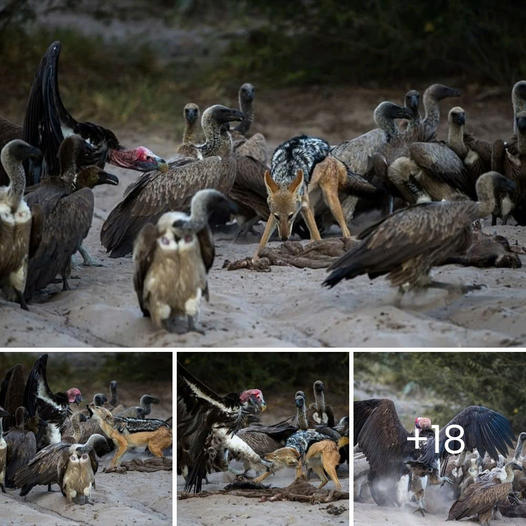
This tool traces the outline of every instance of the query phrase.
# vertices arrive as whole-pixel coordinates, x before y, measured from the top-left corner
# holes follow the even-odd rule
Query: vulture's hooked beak
[[[114,175],[110,173],[101,170],[100,172],[99,170],[97,185],[106,184],[114,185],[118,185],[119,183],[119,179]]]

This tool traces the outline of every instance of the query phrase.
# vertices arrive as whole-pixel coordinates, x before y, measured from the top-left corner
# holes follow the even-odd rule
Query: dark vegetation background
[[[51,390],[55,392],[64,391],[71,387],[77,387],[81,390],[85,403],[89,402],[95,392],[109,393],[109,382],[117,379],[119,395],[124,398],[133,401],[146,392],[161,397],[163,405],[171,405],[172,377],[172,352],[156,352],[150,353],[130,352],[120,353],[92,352],[72,353],[68,352],[60,353],[49,353],[47,368],[47,379]],[[38,352],[1,352],[0,357],[0,382],[7,370],[18,362],[23,365],[26,379],[36,359],[44,353]]]
[[[431,416],[444,426],[460,409],[470,405],[483,405],[500,412],[511,420],[516,433],[526,430],[526,352],[389,352],[379,353],[358,352],[354,354],[354,376],[359,381],[365,380],[379,386],[387,386],[400,395],[412,398],[435,399]]]
[[[325,385],[327,403],[338,409],[334,414],[338,419],[348,413],[349,403],[349,352],[190,352],[177,352],[177,359],[198,379],[221,395],[253,388],[261,389],[268,407],[268,412],[281,411],[287,416],[295,413],[294,395],[297,390],[304,390],[308,403],[313,402],[312,385],[315,380],[322,380]]]
[[[239,0],[121,0],[110,2],[99,0],[0,0],[0,76],[2,80],[0,112],[20,122],[33,76],[41,56],[52,40],[60,39],[64,45],[60,63],[61,90],[67,106],[75,109],[75,116],[114,125],[133,124],[141,129],[170,125],[180,131],[180,109],[189,100],[235,102],[236,91],[241,82],[249,80],[264,89],[349,85],[371,87],[398,87],[414,80],[429,82],[450,79],[453,85],[511,86],[516,80],[526,77],[526,11],[522,1],[495,2],[491,0],[466,1],[462,0],[407,1],[375,0],[342,2],[334,0],[261,1]]]

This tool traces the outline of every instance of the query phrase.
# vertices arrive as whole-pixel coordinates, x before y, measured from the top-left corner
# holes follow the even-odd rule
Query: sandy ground
[[[349,524],[349,503],[344,500],[332,502],[336,506],[345,506],[348,511],[336,516],[328,514],[326,510],[328,504],[313,505],[305,503],[284,501],[259,503],[258,499],[224,495],[219,495],[200,498],[193,498],[177,501],[177,526],[214,526],[218,524],[252,526],[289,526],[302,524],[309,525],[329,526],[343,524]],[[286,468],[267,479],[272,487],[287,487],[294,479],[295,470]],[[202,490],[209,491],[223,489],[230,480],[230,474],[216,473],[208,476],[210,484],[204,486]],[[338,476],[342,485],[343,491],[349,491],[349,473],[345,465],[338,469]],[[182,476],[177,476],[177,491],[179,495],[184,487],[184,480]],[[239,470],[243,465],[236,463],[231,464]],[[317,480],[314,476],[310,482],[317,486]],[[333,483],[329,482],[326,488],[331,490]]]
[[[131,258],[109,259],[99,242],[101,225],[136,173],[109,167],[121,178],[120,186],[97,188],[95,217],[86,244],[90,252],[104,267],[80,267],[72,273],[81,279],[70,279],[71,291],[60,293],[61,285],[50,285],[30,306],[30,312],[23,312],[14,304],[0,300],[0,346],[276,346],[494,346],[525,345],[526,328],[522,322],[526,314],[526,278],[524,269],[482,269],[447,266],[434,271],[436,278],[443,281],[483,284],[487,287],[464,296],[449,296],[443,291],[430,291],[418,297],[406,297],[400,308],[394,306],[394,293],[383,278],[371,282],[366,276],[342,283],[331,291],[321,287],[326,271],[273,266],[270,273],[222,270],[223,261],[252,256],[259,238],[255,237],[242,243],[234,243],[220,234],[216,236],[217,256],[209,277],[210,304],[203,303],[201,321],[205,334],[172,335],[152,328],[150,321],[141,316],[133,288]],[[306,90],[302,96],[292,90],[276,100],[272,110],[266,94],[262,94],[255,129],[260,129],[270,136],[271,147],[298,132],[320,134],[334,143],[371,128],[371,109],[384,97],[397,98],[392,90],[349,90],[324,91],[314,89]],[[473,97],[457,100],[475,116],[473,126],[486,140],[507,135],[509,104],[503,93],[496,101],[484,102],[490,110],[484,117],[482,104]],[[173,152],[174,138],[165,129],[145,137],[116,130],[125,145],[145,144],[168,158]],[[511,242],[526,246],[526,227],[498,226],[484,228],[505,235]],[[286,122],[277,122],[275,116],[286,103],[291,109]],[[312,112],[300,122],[301,107],[312,107]]]

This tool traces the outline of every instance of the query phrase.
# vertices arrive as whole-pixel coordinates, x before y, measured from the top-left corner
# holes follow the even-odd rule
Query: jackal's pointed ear
[[[301,187],[303,183],[304,178],[303,177],[303,170],[299,169],[295,178],[290,184],[287,189],[292,193],[297,192]]]
[[[265,185],[266,185],[269,196],[275,193],[279,190],[279,186],[277,184],[272,178],[269,170],[266,170],[264,176]]]

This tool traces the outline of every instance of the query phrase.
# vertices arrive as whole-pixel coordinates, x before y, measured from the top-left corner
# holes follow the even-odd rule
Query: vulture
[[[48,48],[41,61],[35,76],[28,100],[22,133],[19,137],[43,152],[44,160],[38,162],[30,161],[27,166],[26,175],[28,185],[36,184],[46,177],[60,174],[57,154],[61,143],[67,135],[78,134],[85,142],[87,147],[80,166],[83,167],[95,164],[102,168],[106,162],[125,168],[141,171],[147,171],[165,166],[164,160],[157,156],[148,149],[142,146],[129,150],[124,149],[112,131],[97,124],[89,122],[77,122],[64,106],[61,99],[58,86],[58,61],[61,49],[61,42],[55,41]],[[5,183],[0,172],[0,185]]]
[[[105,441],[104,436],[95,434],[91,436],[87,442],[83,444],[79,443],[72,443],[61,442],[49,445],[40,450],[27,464],[19,469],[15,475],[15,486],[21,489],[20,496],[24,496],[28,494],[35,485],[50,485],[55,483],[59,484],[64,494],[63,482],[70,460],[71,455],[76,455],[89,454],[92,469],[95,474],[99,465],[93,447],[98,440]]]
[[[156,224],[146,223],[139,233],[135,242],[133,255],[134,265],[134,285],[140,307],[144,316],[150,316],[154,325],[172,332],[181,332],[177,325],[177,316],[186,316],[188,331],[196,331],[196,321],[199,314],[201,297],[208,299],[207,275],[214,261],[215,251],[212,235],[207,222],[211,211],[228,202],[222,193],[212,189],[199,190],[191,200],[191,215],[180,212],[167,212],[162,215]]]
[[[325,387],[323,381],[318,380],[313,383],[313,390],[315,402],[309,406],[309,426],[314,427],[317,425],[321,425],[333,428],[335,425],[335,420],[333,411],[331,407],[325,404],[325,397],[324,393]]]
[[[185,157],[192,157],[198,159],[203,158],[196,144],[196,140],[195,135],[199,120],[200,111],[198,105],[193,103],[188,103],[184,106],[183,113],[184,123],[185,121],[182,143],[176,149],[176,153]]]
[[[144,224],[155,224],[164,213],[174,210],[189,212],[192,197],[201,189],[214,189],[226,195],[230,190],[236,177],[236,162],[232,152],[232,145],[230,134],[224,130],[224,125],[229,122],[243,119],[240,111],[219,105],[215,105],[206,109],[202,116],[202,126],[207,142],[199,147],[204,159],[186,159],[185,164],[173,166],[166,172],[154,171],[141,176],[126,189],[123,200],[114,207],[103,225],[101,233],[101,243],[113,257],[122,257],[132,252],[134,242]]]
[[[526,110],[518,112],[515,118],[516,132],[516,141],[506,145],[503,141],[499,140],[494,143],[492,153],[492,168],[502,173],[516,184],[516,188],[515,192],[509,192],[502,196],[500,207],[503,219],[510,215],[522,226],[526,225]]]
[[[522,471],[522,466],[513,461],[506,464],[505,469],[506,477],[501,481],[486,481],[476,482],[468,486],[466,490],[450,508],[447,520],[458,520],[473,516],[477,516],[482,526],[489,526],[494,511],[499,504],[508,504],[508,497],[513,491],[514,470],[518,470]]]
[[[6,144],[2,149],[0,155],[1,163],[9,179],[9,186],[0,186],[0,288],[6,292],[7,297],[11,300],[11,294],[15,293],[22,309],[27,309],[24,294],[26,284],[30,246],[31,232],[32,228],[38,231],[39,214],[33,216],[24,197],[24,192],[26,183],[22,163],[27,159],[40,157],[40,151],[21,140],[15,139]]]
[[[421,124],[421,133],[417,140],[426,141],[434,140],[440,120],[440,101],[446,98],[454,97],[458,97],[462,94],[460,90],[440,84],[433,84],[424,91],[423,100],[425,114]]]
[[[475,184],[480,172],[471,178],[462,159],[467,157],[467,148],[464,142],[464,133],[465,113],[461,108],[455,107],[448,114],[448,142],[413,142],[408,147],[408,156],[402,156],[396,159],[389,167],[387,173],[391,183],[395,185],[405,200],[411,204],[424,201],[448,199],[458,196],[476,197]]]
[[[72,503],[73,499],[78,496],[83,498],[83,503],[90,503],[91,488],[95,483],[95,479],[93,467],[89,455],[86,453],[79,455],[72,453],[65,471],[62,482],[62,490],[66,497],[68,503]]]
[[[5,439],[3,436],[3,423],[2,423],[4,412],[7,417],[8,413],[0,408],[0,488],[4,494],[5,492],[6,479],[7,457],[7,444]]]
[[[4,418],[4,429],[8,430],[11,426],[15,424],[15,414],[18,407],[24,405],[24,392],[26,380],[24,374],[22,364],[16,364],[7,371],[0,385],[0,407],[3,407],[8,414]]]
[[[13,123],[5,118],[0,117],[0,150],[8,143],[13,140],[18,139],[22,139],[23,135],[22,131],[22,127]],[[5,170],[0,163],[0,186],[9,184],[9,177]]]
[[[25,428],[25,408],[21,406],[16,409],[15,415],[16,421],[16,425],[10,428],[4,437],[7,444],[7,467],[5,483],[8,488],[14,487],[14,481],[16,472],[22,467],[26,465],[33,458],[37,451],[36,444],[36,440],[34,432]]]
[[[121,412],[115,414],[119,417],[124,417],[143,418],[151,413],[151,408],[152,404],[159,404],[160,402],[159,398],[153,396],[148,394],[143,394],[140,399],[140,405],[138,406],[130,407]],[[102,406],[104,403],[99,403],[102,401],[93,399],[93,403],[98,406]]]
[[[408,119],[404,134],[409,137],[418,137],[418,133],[420,128],[421,119],[419,111],[420,97],[420,93],[416,90],[411,90],[406,93],[404,100],[404,107],[408,109],[412,113],[411,118]]]
[[[447,143],[435,142],[415,142],[409,145],[410,162],[405,158],[400,158],[389,168],[389,176],[395,184],[403,186],[412,178],[412,182],[422,187],[426,195],[433,200],[447,199],[456,196],[476,197],[475,185],[479,176],[489,170],[491,166],[491,147],[488,142],[477,140],[473,136],[464,134],[465,112],[461,107],[453,107],[448,114],[448,138]],[[401,189],[407,201],[414,203],[417,199],[408,188],[405,192]],[[404,175],[404,170],[395,170],[396,165],[408,168]]]
[[[249,466],[257,470],[263,470],[271,465],[259,456],[242,440],[234,434],[267,407],[260,389],[251,389],[238,393],[230,393],[224,396],[220,396],[196,378],[178,362],[177,367],[177,428],[178,472],[185,476],[185,491],[201,492],[202,481],[208,473],[219,470],[226,471],[228,467],[224,453],[226,449],[235,457],[247,462]]]
[[[64,140],[59,149],[60,175],[47,178],[26,195],[27,203],[32,210],[38,207],[42,216],[40,239],[34,242],[36,248],[29,260],[28,273],[25,292],[26,299],[30,299],[37,291],[44,288],[55,279],[57,274],[61,275],[64,290],[69,290],[67,279],[70,273],[71,257],[80,247],[91,226],[94,210],[94,197],[92,189],[96,185],[105,183],[118,184],[118,179],[95,165],[83,168],[79,168],[79,159],[84,148],[84,141],[77,135],[71,135]]]
[[[69,405],[73,403],[78,404],[83,400],[79,388],[73,387],[64,392],[53,393],[48,386],[47,377],[47,366],[48,354],[42,354],[35,362],[29,374],[26,385],[24,395],[24,405],[30,417],[37,415],[41,420],[45,422],[45,436],[41,436],[37,437],[37,443],[51,444],[56,443],[61,441],[61,428],[70,412]]]
[[[261,133],[257,133],[248,138],[247,134],[254,119],[254,114],[253,105],[255,97],[255,89],[253,85],[249,83],[244,83],[240,88],[238,94],[239,108],[245,118],[233,129],[234,149],[235,153],[240,156],[247,156],[253,159],[262,165],[266,166],[268,162],[267,143],[265,138]]]
[[[488,172],[479,178],[476,185],[478,201],[445,201],[425,203],[399,210],[368,228],[358,236],[362,241],[329,267],[330,274],[323,284],[331,288],[344,279],[351,279],[359,275],[366,274],[372,279],[386,274],[392,286],[398,286],[401,293],[416,288],[433,287],[459,291],[458,286],[431,280],[429,273],[433,266],[443,264],[449,255],[465,251],[471,244],[473,221],[491,214],[495,208],[496,195],[500,190],[513,191],[514,183],[496,172]],[[481,287],[473,285],[459,288],[465,292]]]
[[[397,105],[390,102],[384,101],[377,106],[372,114],[375,122],[378,127],[355,138],[333,147],[331,150],[332,155],[343,162],[352,172],[362,175],[366,173],[369,165],[369,157],[375,153],[383,146],[388,143],[393,139],[401,136],[400,131],[395,123],[395,119],[404,119],[411,120],[414,114],[409,109]]]
[[[305,395],[302,390],[295,393],[296,415],[285,420],[272,425],[266,426],[256,423],[246,428],[240,430],[236,435],[249,445],[252,450],[262,457],[283,446],[288,437],[298,430],[306,430],[308,427],[306,415],[306,406]],[[245,473],[249,468],[249,463],[245,461]]]
[[[510,423],[507,418],[497,412],[482,406],[469,406],[453,417],[446,426],[440,428],[438,444],[438,453],[435,452],[435,435],[429,418],[419,417],[415,420],[415,428],[427,441],[419,444],[419,449],[416,449],[416,441],[407,439],[416,436],[414,432],[410,433],[401,424],[393,402],[388,399],[373,399],[354,403],[355,418],[360,427],[356,441],[368,460],[370,468],[368,477],[371,494],[375,502],[380,505],[399,504],[397,493],[399,484],[407,486],[407,476],[424,478],[440,470],[440,465],[445,469],[447,457],[451,454],[445,449],[448,426],[459,425],[465,430],[463,438],[466,452],[476,449],[482,457],[487,452],[492,458],[497,459],[499,452],[505,455],[512,444],[513,434]],[[424,510],[423,491],[418,502],[418,509]],[[455,450],[459,444],[455,443],[450,446]],[[457,436],[451,428],[450,436]]]
[[[514,121],[514,134],[518,134],[516,116],[521,112],[526,111],[526,80],[522,80],[515,83],[513,87],[511,96],[513,109]]]
[[[113,411],[119,404],[118,394],[117,389],[117,385],[118,387],[117,381],[113,380],[114,381],[111,381],[109,385],[110,393],[111,397],[109,401],[109,409]]]

